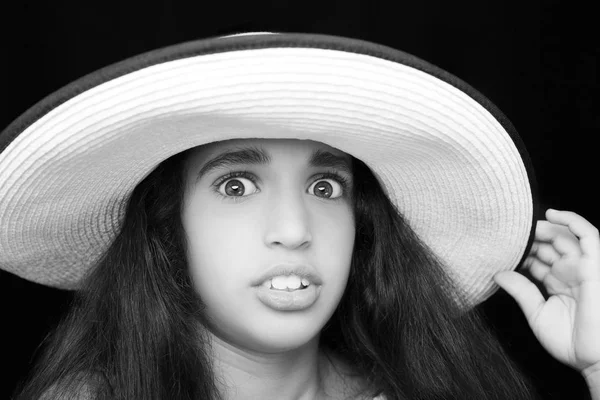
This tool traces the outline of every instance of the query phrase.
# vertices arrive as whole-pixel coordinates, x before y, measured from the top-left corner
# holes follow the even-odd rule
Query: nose
[[[310,213],[307,207],[303,193],[296,192],[291,190],[283,190],[278,193],[268,202],[267,217],[267,224],[265,230],[265,244],[270,247],[276,247],[278,246],[293,249],[308,247],[312,241],[310,217]]]

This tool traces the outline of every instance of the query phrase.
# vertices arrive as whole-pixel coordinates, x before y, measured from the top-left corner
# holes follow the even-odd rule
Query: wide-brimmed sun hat
[[[324,143],[359,158],[372,169],[389,197],[424,241],[448,267],[469,307],[482,302],[498,289],[491,277],[499,271],[515,269],[523,260],[533,241],[537,203],[534,174],[526,149],[512,124],[488,99],[460,79],[416,57],[388,47],[356,39],[313,34],[240,34],[189,42],[152,51],[96,71],[51,94],[19,117],[0,134],[0,268],[29,280],[61,289],[77,289],[86,272],[98,261],[120,229],[127,200],[136,185],[163,160],[186,149],[216,141],[245,138],[281,138],[308,139]]]

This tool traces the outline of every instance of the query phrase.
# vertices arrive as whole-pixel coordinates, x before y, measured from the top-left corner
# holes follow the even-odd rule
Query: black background
[[[551,207],[576,211],[600,228],[600,218],[595,195],[598,177],[596,137],[600,131],[600,116],[598,104],[598,32],[592,9],[564,1],[528,2],[504,2],[427,0],[410,2],[365,0],[325,1],[216,1],[177,2],[167,1],[88,2],[81,1],[14,2],[0,6],[2,51],[0,61],[0,128],[5,126],[41,98],[82,75],[127,57],[156,48],[201,37],[250,31],[311,32],[348,36],[377,42],[406,51],[435,64],[468,82],[495,103],[515,125],[530,153],[537,177],[542,208]],[[0,271],[1,352],[2,388],[0,399],[8,398],[15,382],[27,372],[36,347],[61,315],[70,298],[70,293],[37,285]],[[500,291],[481,306],[508,351],[533,380],[544,399],[580,399],[586,396],[585,384],[577,373],[550,358],[533,337],[516,304],[504,292]]]

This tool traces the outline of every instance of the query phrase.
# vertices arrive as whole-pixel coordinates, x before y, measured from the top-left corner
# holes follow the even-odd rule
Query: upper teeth
[[[307,279],[294,275],[287,276],[278,276],[271,279],[270,283],[270,287],[276,289],[282,290],[289,289],[298,289],[302,286],[307,287],[311,283]]]

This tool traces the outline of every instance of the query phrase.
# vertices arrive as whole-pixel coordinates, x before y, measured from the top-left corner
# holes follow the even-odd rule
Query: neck
[[[275,353],[261,353],[239,348],[213,335],[212,348],[214,359],[214,371],[216,380],[225,399],[229,400],[254,398],[267,400],[272,399],[286,399],[305,400],[318,398],[322,388],[321,373],[323,369],[320,360],[318,344],[318,337],[299,348]]]

